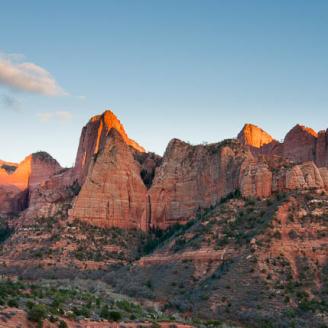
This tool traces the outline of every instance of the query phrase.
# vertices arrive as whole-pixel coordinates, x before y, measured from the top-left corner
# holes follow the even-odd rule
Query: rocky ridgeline
[[[328,166],[328,130],[324,131],[316,132],[312,129],[298,124],[289,131],[285,137],[283,142],[279,142],[257,126],[250,124],[246,124],[238,135],[238,139],[244,144],[248,145],[254,154],[262,154],[268,156],[279,156],[297,164],[303,163],[308,161],[312,161],[319,167],[323,167]]]
[[[0,186],[1,212],[18,212],[26,207],[26,191],[28,195],[28,207],[23,216],[28,218],[54,216],[59,212],[62,216],[63,207],[72,207],[68,214],[71,219],[78,219],[103,227],[138,228],[146,231],[151,227],[166,228],[176,223],[185,223],[201,209],[216,205],[222,197],[239,190],[243,196],[266,198],[279,191],[314,189],[321,191],[328,191],[328,132],[315,132],[298,124],[289,132],[282,143],[275,140],[267,133],[254,125],[246,124],[236,139],[227,140],[215,144],[194,146],[174,138],[169,144],[163,158],[152,153],[148,153],[127,135],[122,124],[110,110],[100,115],[93,117],[82,130],[75,166],[71,169],[61,170],[60,165],[48,156],[32,155],[29,165],[22,161],[12,173],[0,168]]]

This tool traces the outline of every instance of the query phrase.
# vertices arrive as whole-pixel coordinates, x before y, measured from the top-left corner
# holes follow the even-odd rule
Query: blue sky
[[[245,122],[255,123],[280,140],[295,123],[301,123],[320,130],[328,127],[327,111],[328,105],[328,1],[251,1],[170,0],[160,1],[104,1],[23,1],[7,0],[0,3],[0,58],[5,64],[0,70],[0,159],[19,161],[32,152],[45,149],[63,165],[70,166],[74,161],[81,129],[91,116],[111,108],[123,122],[130,137],[135,139],[147,149],[162,154],[170,138],[177,137],[193,143],[212,142],[235,136]],[[11,75],[1,76],[6,67],[17,69],[27,80],[13,79]]]

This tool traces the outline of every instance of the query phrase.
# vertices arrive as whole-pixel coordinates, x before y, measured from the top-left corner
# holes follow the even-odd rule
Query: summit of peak
[[[270,143],[274,140],[271,135],[270,135],[262,129],[256,125],[250,123],[246,123],[243,127],[239,134],[237,138],[244,144],[257,148],[263,147],[262,146]]]
[[[297,124],[288,132],[290,133],[296,131],[302,131],[307,133],[311,135],[316,138],[318,137],[318,133],[314,130],[311,128],[304,125],[298,124]]]

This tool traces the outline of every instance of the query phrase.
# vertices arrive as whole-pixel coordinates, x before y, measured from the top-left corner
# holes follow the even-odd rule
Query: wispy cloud
[[[55,112],[42,112],[37,114],[37,116],[42,123],[47,123],[51,121],[55,121],[63,123],[71,120],[73,116],[71,112],[65,111],[57,111]]]
[[[24,62],[22,55],[8,55],[0,54],[0,84],[16,90],[34,93],[50,96],[62,96],[67,94],[59,85],[51,74],[43,68],[31,62]]]
[[[19,111],[21,107],[21,105],[20,101],[13,96],[5,94],[0,96],[0,104],[7,109],[15,111]]]

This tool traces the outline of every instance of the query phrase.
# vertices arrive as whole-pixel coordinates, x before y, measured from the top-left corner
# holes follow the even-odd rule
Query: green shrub
[[[7,303],[8,306],[11,307],[18,307],[18,303],[17,299],[12,298],[14,299],[9,299]]]
[[[28,311],[28,319],[31,321],[37,322],[39,323],[43,321],[47,316],[47,310],[45,306],[41,304],[34,304]]]
[[[120,321],[122,318],[122,316],[120,312],[116,311],[110,311],[109,314],[109,320],[118,321]]]

